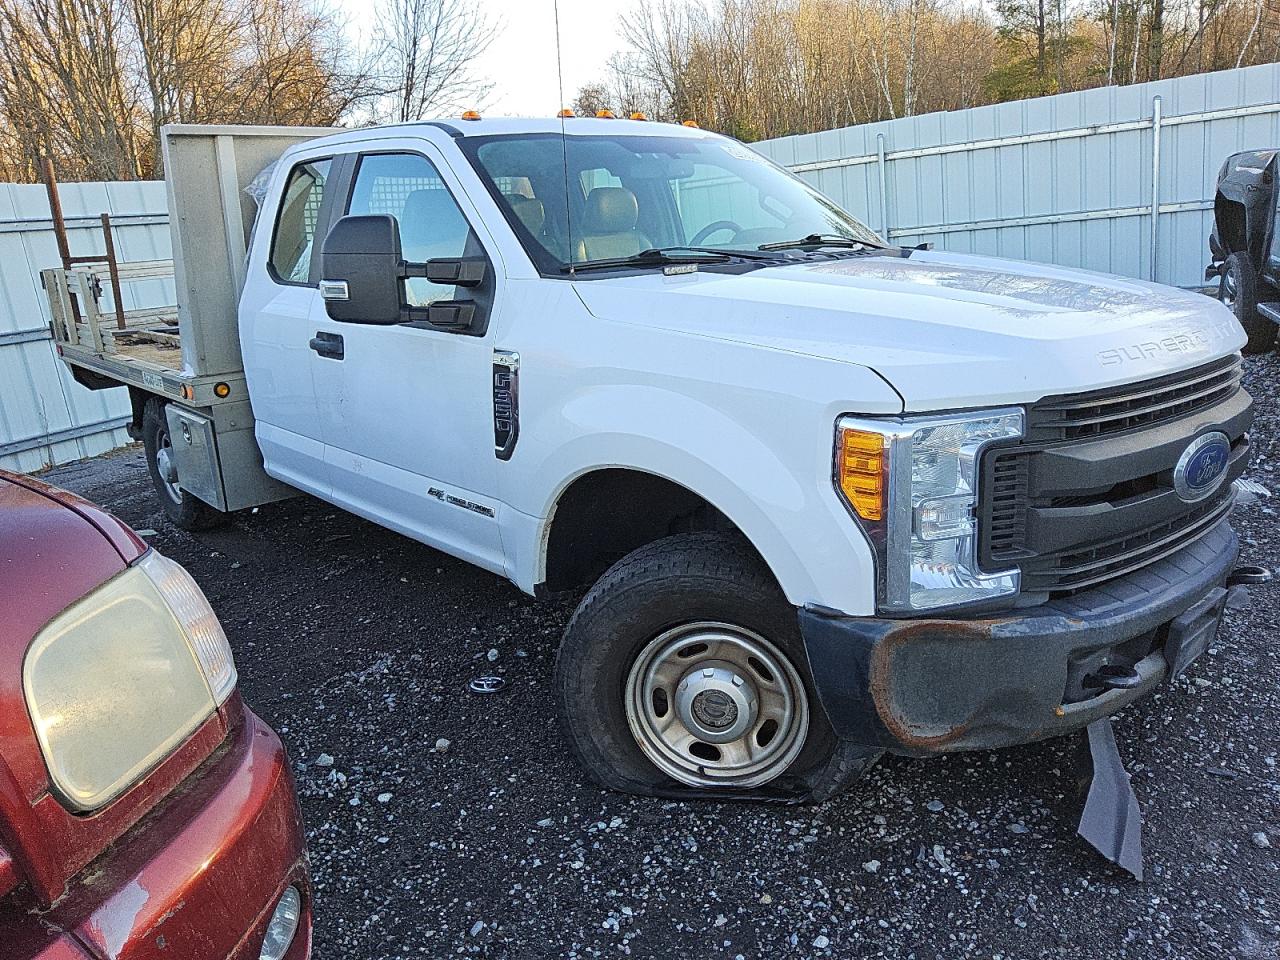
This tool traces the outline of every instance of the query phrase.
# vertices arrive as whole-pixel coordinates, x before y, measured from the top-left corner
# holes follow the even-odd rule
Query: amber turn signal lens
[[[885,515],[884,490],[885,438],[879,433],[846,428],[841,431],[839,470],[839,483],[842,492],[860,518],[870,521],[882,521]]]
[[[223,382],[219,382],[214,385],[214,392],[217,397],[221,398],[225,398],[230,395],[231,389],[228,383]]]

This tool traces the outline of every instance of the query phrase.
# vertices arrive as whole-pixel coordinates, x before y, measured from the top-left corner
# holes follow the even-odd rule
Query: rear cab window
[[[291,170],[278,208],[268,263],[271,274],[278,282],[302,285],[314,285],[317,279],[312,276],[312,255],[325,185],[332,160],[326,159],[302,161]]]

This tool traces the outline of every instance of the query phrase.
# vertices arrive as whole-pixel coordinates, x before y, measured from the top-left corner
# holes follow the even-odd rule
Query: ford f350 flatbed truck
[[[559,649],[554,680],[567,741],[589,772],[607,787],[649,794],[810,799],[832,795],[887,750],[915,756],[1016,744],[1079,729],[1142,697],[1190,663],[1216,635],[1238,549],[1228,518],[1247,457],[1252,402],[1241,386],[1242,327],[1222,305],[1196,293],[1078,270],[891,245],[802,182],[734,140],[684,126],[609,119],[461,120],[338,132],[176,126],[164,131],[179,319],[164,362],[146,317],[102,347],[67,271],[49,274],[58,346],[80,381],[91,388],[126,383],[161,503],[186,528],[301,490],[503,576],[531,595],[587,588]],[[258,212],[242,190],[270,162]]]

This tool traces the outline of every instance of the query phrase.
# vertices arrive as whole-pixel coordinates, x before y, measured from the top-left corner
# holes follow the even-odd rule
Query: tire
[[[705,532],[669,536],[633,551],[608,570],[582,600],[568,626],[557,655],[554,680],[560,724],[573,753],[590,776],[606,788],[628,793],[679,798],[758,799],[795,803],[822,800],[835,795],[873,764],[881,753],[837,741],[814,692],[794,610],[754,550],[736,534]],[[693,738],[687,749],[703,751],[696,755],[666,743],[654,730],[667,721],[672,734],[730,736],[745,728],[745,735],[717,746]],[[742,709],[725,706],[739,690],[746,690]],[[760,756],[764,767],[732,759]],[[647,685],[642,680],[662,674],[667,679]],[[713,726],[696,727],[695,715]]]
[[[1224,263],[1220,280],[1219,299],[1232,310],[1248,337],[1244,352],[1250,354],[1263,353],[1273,348],[1277,334],[1276,325],[1257,311],[1257,276],[1246,253],[1238,252],[1230,255]]]
[[[174,476],[171,480],[164,477],[162,462],[168,457],[164,452],[169,448],[167,419],[165,413],[165,402],[153,396],[145,402],[142,420],[142,435],[148,470],[154,488],[166,515],[180,529],[191,531],[208,529],[227,523],[229,516],[181,489]]]

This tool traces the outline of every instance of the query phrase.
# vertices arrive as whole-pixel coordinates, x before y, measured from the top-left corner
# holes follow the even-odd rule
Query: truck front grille
[[[1229,484],[1244,470],[1248,447],[1245,431],[1252,417],[1252,402],[1240,385],[1240,358],[1233,356],[1183,373],[1104,391],[1047,399],[1029,407],[1027,439],[1016,445],[992,449],[983,458],[980,483],[979,550],[982,566],[993,571],[1020,568],[1024,593],[1062,594],[1082,590],[1130,573],[1186,547],[1225,520],[1234,499]],[[1172,488],[1172,469],[1192,438],[1212,429],[1223,430],[1233,443],[1224,484],[1207,500],[1190,504],[1178,498]]]
[[[1239,390],[1242,373],[1241,359],[1237,354],[1194,369],[1122,387],[1071,395],[1044,398],[1028,408],[1028,441],[1050,442],[1097,437],[1169,422],[1213,406]]]

